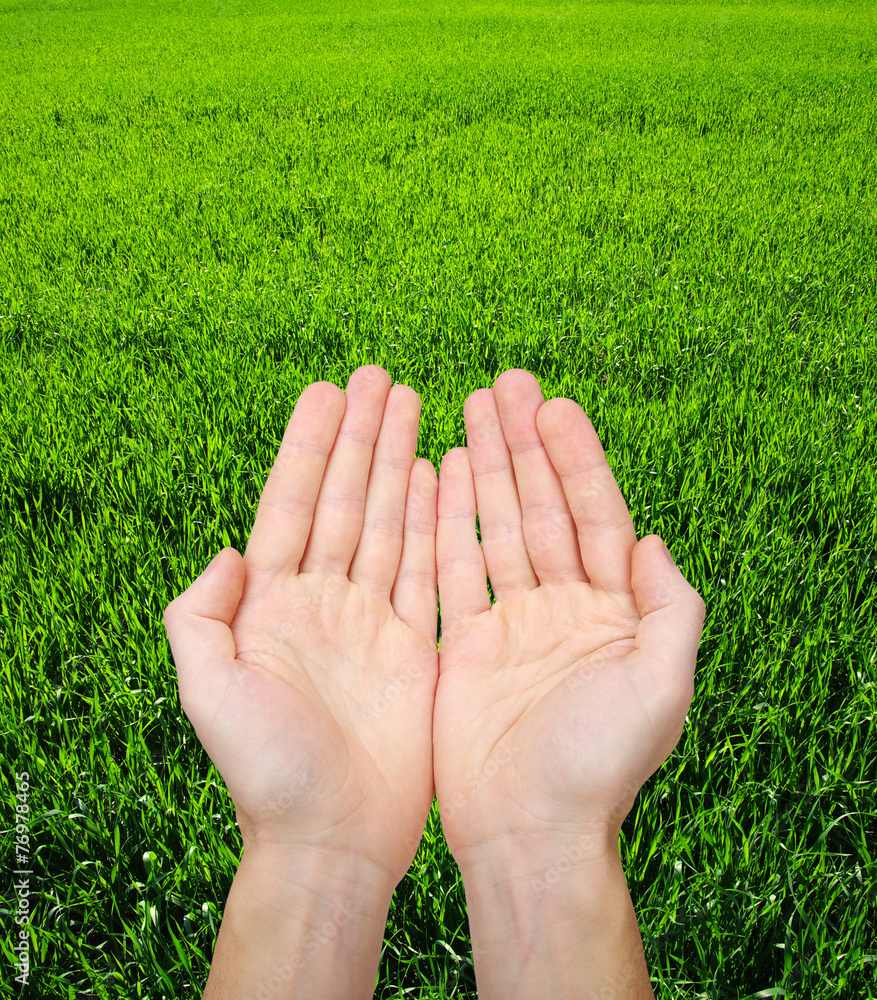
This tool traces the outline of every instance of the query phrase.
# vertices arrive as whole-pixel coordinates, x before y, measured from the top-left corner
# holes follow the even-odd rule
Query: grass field
[[[4,998],[188,997],[202,987],[240,846],[230,799],[181,710],[160,612],[225,543],[243,550],[265,477],[298,392],[316,378],[343,383],[359,363],[378,362],[424,397],[420,451],[434,462],[464,440],[462,400],[507,367],[528,367],[550,395],[573,396],[592,417],[640,534],[659,532],[708,606],[694,701],[678,750],[644,788],[623,828],[623,856],[657,995],[677,998],[874,997],[877,853],[875,388],[877,384],[877,7],[864,2],[579,2],[210,4],[0,0],[0,467],[3,543],[0,565],[3,787],[4,928],[19,904],[13,882],[14,771],[30,773],[31,986],[18,990],[10,932],[2,941]],[[392,905],[376,997],[475,998],[462,888],[434,810],[420,850]]]

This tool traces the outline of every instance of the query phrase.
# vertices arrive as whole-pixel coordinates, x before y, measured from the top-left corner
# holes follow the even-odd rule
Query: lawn
[[[622,830],[623,857],[657,996],[722,1000],[782,996],[805,1000],[875,996],[877,880],[877,613],[875,393],[877,379],[877,8],[867,3],[766,0],[747,2],[281,3],[0,0],[0,512],[0,723],[4,924],[17,912],[14,772],[27,772],[31,985],[18,988],[11,933],[3,939],[3,996],[33,998],[200,996],[241,845],[231,801],[181,709],[161,612],[225,544],[244,549],[262,486],[298,393],[316,378],[343,383],[358,364],[377,363],[423,396],[420,452],[437,465],[446,449],[464,443],[463,399],[509,366],[530,369],[549,395],[576,398],[593,420],[640,535],[658,532],[708,606],[693,703],[679,747],[643,789]],[[475,998],[463,889],[435,811],[390,912],[376,998]]]

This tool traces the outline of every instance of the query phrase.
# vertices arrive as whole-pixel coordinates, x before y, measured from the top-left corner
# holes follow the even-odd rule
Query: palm
[[[321,838],[328,829],[361,846],[375,857],[404,830],[403,848],[417,845],[432,796],[430,723],[436,666],[435,641],[397,617],[390,606],[351,581],[314,574],[298,574],[274,581],[264,592],[245,596],[231,627],[237,649],[237,663],[246,666],[230,689],[215,696],[225,700],[227,711],[213,714],[218,728],[213,746],[235,748],[226,761],[216,760],[237,806],[240,821],[251,826],[270,818],[274,837]],[[238,752],[234,733],[253,733],[244,755]],[[394,861],[404,868],[411,858]]]
[[[244,839],[343,849],[352,845],[400,879],[416,849],[432,799],[431,718],[436,677],[434,554],[435,474],[428,462],[414,459],[419,403],[415,393],[400,386],[389,392],[389,378],[379,369],[361,369],[350,381],[347,403],[338,388],[317,384],[304,392],[295,410],[263,495],[237,582],[222,663],[199,669],[178,665],[181,698],[201,740],[229,787]]]
[[[580,411],[568,401],[539,420],[547,445],[538,439],[535,416],[543,401],[533,378],[523,373],[508,373],[498,382],[496,396],[484,389],[467,403],[468,450],[449,455],[441,469],[437,560],[443,625],[434,725],[435,775],[443,826],[455,855],[507,835],[563,829],[617,829],[643,782],[665,758],[678,739],[690,690],[685,675],[693,663],[675,664],[649,641],[654,629],[683,606],[653,574],[648,562],[658,550],[652,539],[632,564],[637,543],[630,517],[596,439]],[[473,533],[476,502],[481,525],[483,568],[477,575],[477,542]],[[491,606],[483,576],[489,574],[497,600]],[[472,521],[465,527],[462,514],[467,508]],[[591,534],[592,551],[580,544]]]
[[[462,790],[467,800],[467,824],[477,814],[478,827],[489,839],[500,835],[509,815],[514,813],[516,828],[607,814],[620,804],[617,789],[623,789],[632,777],[618,751],[648,722],[648,708],[641,702],[628,659],[633,652],[638,614],[632,602],[594,592],[586,582],[543,587],[498,603],[469,622],[442,644],[442,680],[436,705],[437,757],[441,762],[442,781]],[[452,840],[459,841],[464,834],[455,837],[455,809],[442,819]]]

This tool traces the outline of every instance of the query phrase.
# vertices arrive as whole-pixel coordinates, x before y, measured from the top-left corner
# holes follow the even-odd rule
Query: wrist
[[[290,892],[310,892],[327,899],[356,895],[368,899],[386,898],[389,905],[396,884],[389,872],[371,860],[351,849],[284,844],[260,841],[245,841],[235,881],[245,882],[249,889],[264,898],[274,897],[281,899]]]
[[[373,993],[389,906],[395,886],[386,872],[354,853],[265,843],[247,844],[227,900],[204,999],[209,1000],[303,1000],[314,995],[330,1000],[370,1000]]]
[[[507,883],[515,886],[517,892],[524,893],[528,890],[538,892],[553,886],[560,888],[572,881],[593,881],[620,864],[618,833],[613,830],[601,829],[594,831],[559,832],[532,834],[523,833],[465,846],[457,845],[453,852],[465,884],[476,886],[482,882],[490,882],[498,871]]]
[[[626,895],[626,884],[617,843],[605,838],[591,839],[585,835],[530,843],[524,838],[516,844],[489,845],[464,857],[460,866],[468,904],[491,906],[503,898],[511,916],[519,912],[525,917],[546,907],[550,908],[549,919],[560,917],[565,911],[570,918],[587,921],[600,912],[606,895],[617,894],[620,887]]]
[[[563,1000],[594,996],[621,996],[634,1000],[653,997],[637,925],[617,845],[600,838],[594,840],[578,837],[543,843],[529,852],[524,844],[477,855],[462,868],[477,981],[480,1000],[528,1000],[547,995]]]

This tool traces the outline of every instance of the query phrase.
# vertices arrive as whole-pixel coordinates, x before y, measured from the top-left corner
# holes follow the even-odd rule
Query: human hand
[[[608,856],[616,848],[619,829],[642,784],[668,756],[678,740],[692,695],[695,659],[704,619],[704,602],[678,570],[657,535],[637,540],[632,521],[591,423],[577,404],[564,398],[544,402],[537,380],[527,372],[515,370],[501,374],[494,387],[471,394],[465,406],[468,447],[447,453],[439,477],[437,560],[442,626],[439,679],[434,713],[435,779],[442,824],[451,851],[463,870],[495,858],[532,859],[533,872],[515,871],[522,877],[542,877],[551,858]],[[483,544],[479,547],[476,532],[476,502]],[[489,577],[496,600],[491,606],[485,577]]]
[[[437,669],[434,541],[436,477],[430,462],[415,458],[420,402],[412,388],[392,386],[385,370],[370,365],[353,372],[345,394],[331,383],[312,383],[300,395],[264,489],[245,555],[225,548],[198,579],[166,608],[165,623],[176,663],[181,702],[200,739],[224,779],[235,805],[244,845],[267,845],[341,855],[357,854],[388,875],[392,886],[402,878],[417,848],[433,797],[431,723]]]

